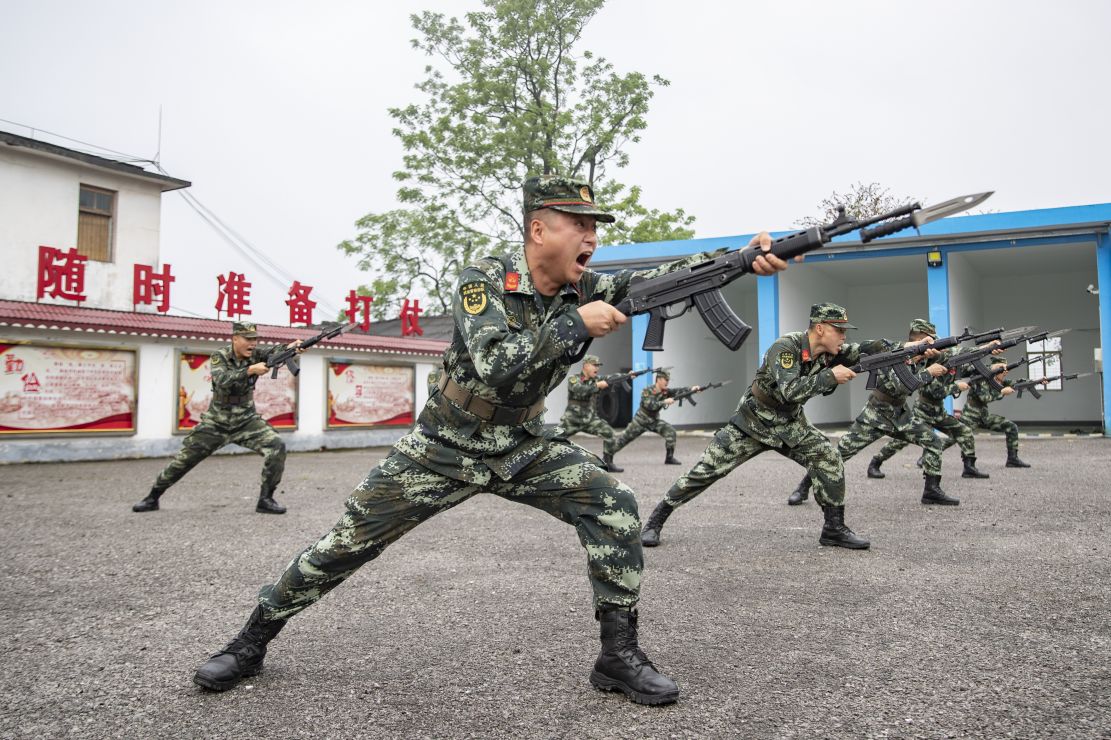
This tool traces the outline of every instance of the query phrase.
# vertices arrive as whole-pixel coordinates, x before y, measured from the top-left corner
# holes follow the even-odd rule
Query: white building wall
[[[112,262],[87,261],[85,276],[85,307],[132,310],[133,263],[159,266],[159,234],[162,192],[159,185],[69,160],[57,159],[13,147],[1,146],[0,154],[0,253],[4,255],[5,269],[0,274],[0,298],[36,302],[39,245],[49,246],[65,251],[77,245],[79,188],[82,184],[117,191]],[[76,305],[72,302],[45,297],[40,302]]]
[[[137,355],[137,388],[136,433],[127,435],[99,436],[36,436],[32,438],[0,437],[0,463],[49,462],[171,456],[179,450],[185,435],[175,433],[177,358],[181,351],[210,353],[223,344],[214,342],[186,343],[151,338],[87,336],[72,332],[49,332],[6,328],[3,339],[37,343],[135,350]],[[326,430],[326,377],[328,353],[310,350],[301,356],[301,372],[298,378],[298,426],[296,430],[279,432],[290,451],[353,448],[391,445],[409,430],[403,427],[362,430]],[[384,364],[412,364],[415,369],[415,414],[419,414],[427,398],[426,377],[432,365],[428,357],[347,352],[357,362],[380,362]],[[221,454],[249,452],[235,445],[222,449]]]

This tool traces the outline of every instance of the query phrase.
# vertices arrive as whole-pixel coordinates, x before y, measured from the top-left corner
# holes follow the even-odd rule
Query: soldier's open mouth
[[[591,258],[593,253],[592,251],[586,251],[581,253],[580,253],[576,259],[576,262],[581,266],[585,267]]]

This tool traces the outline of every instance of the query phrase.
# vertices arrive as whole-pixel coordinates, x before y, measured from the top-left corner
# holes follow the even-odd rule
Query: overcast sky
[[[643,186],[645,202],[659,208],[682,207],[697,216],[697,236],[719,236],[788,228],[799,217],[815,214],[817,201],[858,181],[883,183],[895,193],[935,200],[994,188],[990,209],[1006,211],[1111,201],[1107,32],[1111,27],[1111,3],[1100,0],[1041,2],[1023,0],[899,2],[858,0],[746,3],[646,0],[611,0],[589,27],[581,47],[605,55],[619,70],[661,74],[672,84],[656,93],[643,141],[631,148],[632,163],[617,179]],[[349,289],[367,280],[334,246],[355,233],[355,219],[396,206],[393,173],[401,159],[386,108],[420,101],[414,88],[428,59],[411,48],[410,13],[433,9],[458,15],[481,6],[470,0],[395,0],[391,2],[192,2],[24,0],[4,3],[0,24],[0,118],[149,159],[158,151],[158,114],[163,110],[160,160],[167,173],[193,182],[192,194],[297,280],[315,287],[313,296],[338,307]],[[286,292],[228,246],[174,192],[163,197],[162,260],[174,266],[174,308],[213,318],[217,275],[235,269],[254,281],[253,319],[287,324]],[[27,136],[27,129],[0,121],[0,128]]]

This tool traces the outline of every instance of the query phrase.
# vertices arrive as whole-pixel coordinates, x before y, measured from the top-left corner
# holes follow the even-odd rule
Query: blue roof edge
[[[1096,204],[948,217],[926,225],[920,230],[923,236],[946,236],[1045,227],[1056,227],[1097,222],[1111,222],[1111,203]],[[591,262],[595,266],[609,262],[659,258],[680,257],[704,251],[712,251],[723,247],[734,249],[746,245],[756,232],[741,235],[600,246]],[[855,232],[835,239],[834,243],[841,242],[853,243],[858,241]],[[873,244],[888,239],[906,238],[908,231],[875,240]],[[797,229],[770,232],[775,236],[793,233]]]

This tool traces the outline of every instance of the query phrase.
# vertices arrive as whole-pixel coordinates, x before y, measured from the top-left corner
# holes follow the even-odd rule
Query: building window
[[[1033,380],[1058,377],[1045,386],[1045,390],[1062,390],[1063,384],[1059,377],[1061,373],[1061,337],[1051,337],[1039,342],[1027,343],[1028,378]]]
[[[116,196],[116,192],[84,185],[80,185],[77,247],[78,253],[92,260],[109,262],[112,258],[113,219]]]

